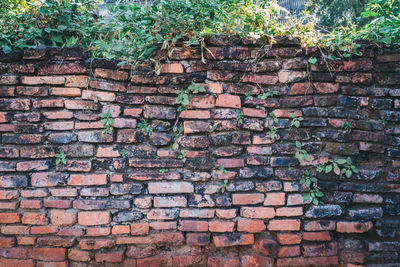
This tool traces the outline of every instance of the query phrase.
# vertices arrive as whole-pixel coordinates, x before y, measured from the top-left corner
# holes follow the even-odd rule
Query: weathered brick
[[[193,193],[194,191],[193,186],[191,183],[185,182],[170,182],[166,183],[160,182],[152,182],[148,184],[148,189],[150,194],[163,194],[184,193]]]
[[[218,95],[217,99],[216,100],[216,106],[219,107],[238,108],[242,107],[241,106],[241,101],[239,96],[231,95]]]
[[[300,230],[300,221],[298,220],[284,219],[286,220],[270,220],[268,224],[268,230],[273,231],[296,231]]]
[[[275,211],[273,208],[267,207],[242,207],[240,210],[240,215],[243,217],[255,219],[269,219],[275,217]]]
[[[249,234],[233,233],[234,234],[229,234],[214,236],[213,239],[213,243],[214,243],[216,247],[228,247],[235,246],[250,245],[254,243],[254,236],[253,234]]]
[[[94,225],[101,225],[110,223],[111,218],[109,212],[105,211],[92,211],[90,212],[79,212],[78,215],[78,224],[85,226]]]

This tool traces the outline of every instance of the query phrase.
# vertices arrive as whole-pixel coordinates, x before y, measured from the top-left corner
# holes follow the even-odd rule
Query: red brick
[[[16,223],[20,222],[20,215],[16,213],[0,213],[0,223],[5,224]]]
[[[33,173],[31,179],[32,186],[39,187],[49,187],[56,186],[61,184],[61,185],[65,184],[66,175],[61,173],[51,172],[41,172],[39,173]]]
[[[212,232],[221,232],[219,233],[226,232],[233,232],[234,230],[235,224],[234,222],[224,221],[210,221],[209,224],[209,231]]]
[[[241,82],[248,83],[264,84],[269,85],[275,85],[278,81],[278,76],[264,75],[257,75],[252,73],[252,74],[243,75],[240,80]]]
[[[243,112],[244,116],[249,117],[266,118],[266,111],[260,109],[254,108],[243,108]]]
[[[183,73],[184,71],[182,64],[178,63],[172,63],[168,64],[162,64],[161,68],[160,73],[172,73],[176,74]]]
[[[17,88],[17,92],[19,95],[36,96],[47,96],[48,94],[48,88],[44,87],[40,87],[18,86]]]
[[[177,222],[151,222],[150,225],[151,228],[157,230],[173,230],[177,228]]]
[[[30,108],[30,100],[28,99],[0,99],[0,101],[2,108],[3,109],[8,111],[9,110],[29,110]]]
[[[283,246],[279,248],[278,255],[279,258],[290,257],[300,256],[300,246]]]
[[[202,109],[211,109],[215,107],[215,99],[213,95],[207,96],[202,95],[200,96],[192,96],[190,99],[189,103],[188,108],[193,109],[197,109],[195,108]]]
[[[12,259],[0,259],[0,266],[3,267],[34,267],[35,265],[35,264],[34,260],[30,259],[26,260]]]
[[[260,220],[253,220],[243,219],[239,219],[237,223],[237,231],[241,232],[256,233],[262,232],[266,230],[266,227],[264,221]]]
[[[302,238],[301,234],[295,233],[278,233],[277,235],[278,241],[280,244],[285,245],[289,245],[298,244],[301,242]]]
[[[68,252],[68,257],[69,259],[74,261],[85,262],[90,261],[90,257],[89,252],[76,249],[69,249]]]
[[[65,85],[68,87],[87,87],[88,83],[88,76],[82,75],[72,75],[68,76],[65,76],[66,80],[65,81]]]
[[[139,136],[139,132],[138,130],[128,129],[124,129],[122,130],[118,130],[117,137],[117,143],[137,143],[139,139],[138,134]]]
[[[247,234],[236,233],[232,234],[228,234],[215,236],[213,238],[213,243],[214,243],[216,247],[228,247],[235,246],[250,245],[254,243],[254,235],[252,234]]]
[[[172,257],[169,255],[162,255],[158,256],[150,257],[142,259],[137,259],[137,267],[153,267],[159,266],[172,267]]]
[[[4,146],[0,148],[0,158],[18,158],[19,156],[19,150],[15,148],[10,147],[6,147]]]
[[[62,210],[51,210],[50,213],[50,219],[52,224],[58,226],[71,226],[75,224],[76,222],[76,213]]]
[[[210,233],[187,233],[186,236],[186,242],[188,246],[206,246],[210,244]]]
[[[207,221],[196,221],[186,220],[182,220],[180,225],[179,230],[185,232],[206,232],[208,231],[208,227],[209,225]]]
[[[110,215],[108,211],[93,211],[91,212],[79,212],[78,215],[78,222],[79,224],[84,226],[97,225],[101,225],[110,223],[111,217],[110,219]]]
[[[115,241],[111,239],[83,239],[79,241],[79,247],[84,250],[95,250],[105,248],[110,248],[114,246],[115,245]]]
[[[113,82],[99,81],[95,80],[91,80],[88,85],[92,88],[109,91],[111,91],[126,92],[127,90],[125,86],[121,83]]]
[[[236,210],[237,209],[226,209],[228,210],[222,209],[217,209],[216,211],[216,215],[218,218],[225,219],[230,219],[235,218],[237,213]]]
[[[301,207],[281,207],[276,209],[276,216],[286,217],[301,216],[303,215],[303,208]]]
[[[148,190],[150,194],[158,194],[181,193],[179,194],[188,193],[193,193],[194,189],[192,184],[188,182],[152,182],[148,184]]]
[[[264,194],[260,193],[243,193],[239,194],[233,194],[232,197],[232,203],[235,205],[252,205],[262,203],[264,200]]]
[[[84,90],[83,89],[81,98],[84,99],[96,101],[101,101],[110,102],[115,101],[116,97],[115,93],[109,92],[105,92],[88,90]]]
[[[145,245],[153,244],[153,238],[149,236],[137,236],[135,237],[120,237],[116,238],[116,244],[120,245],[123,244],[147,244]]]
[[[50,189],[51,195],[55,197],[73,197],[77,196],[77,189],[75,188],[53,188],[55,189]]]
[[[71,174],[68,183],[68,185],[79,186],[101,185],[107,184],[107,178],[106,174]]]
[[[331,242],[329,243],[311,244],[307,245],[303,245],[303,254],[305,257],[309,257],[328,256],[333,256],[337,255],[337,243],[335,242]]]
[[[44,84],[55,85],[61,85],[65,83],[65,77],[61,76],[22,76],[21,78],[21,82],[22,84],[31,85],[40,85]]]
[[[114,121],[114,127],[117,128],[136,128],[136,119],[118,118],[117,117]]]
[[[63,209],[70,208],[72,203],[72,200],[55,200],[45,199],[43,205],[47,208],[58,208]]]
[[[17,225],[5,225],[1,227],[1,233],[4,235],[28,235],[29,233],[29,226]]]
[[[130,226],[128,225],[116,225],[112,227],[112,233],[113,235],[124,234],[129,234],[130,232]]]
[[[289,91],[289,95],[298,95],[313,94],[314,90],[313,85],[310,83],[296,83],[294,84],[293,84]]]
[[[233,258],[221,257],[209,257],[208,260],[208,267],[239,267],[240,265],[240,259],[237,257]]]
[[[36,238],[35,237],[19,236],[18,235],[17,240],[18,245],[34,245],[36,241]]]
[[[216,106],[219,107],[238,108],[242,107],[241,106],[241,100],[239,96],[231,95],[218,95],[217,99],[216,100]]]
[[[95,254],[95,258],[96,262],[111,262],[115,263],[122,262],[123,253],[125,253],[122,251],[118,251],[114,252],[102,253],[97,253]]]
[[[269,219],[275,217],[275,211],[273,208],[267,207],[242,207],[240,211],[240,215],[243,217],[255,219]]]
[[[72,87],[70,88],[58,87],[54,87],[52,88],[51,89],[51,95],[60,96],[70,96],[72,97],[79,96],[77,97],[81,96],[81,89]]]
[[[299,220],[295,220],[288,219],[284,220],[270,220],[268,224],[268,230],[273,231],[296,231],[300,230],[300,222]]]
[[[309,221],[303,222],[303,227],[305,231],[320,231],[335,230],[335,221],[329,221],[323,220],[321,221]]]
[[[32,251],[32,255],[33,259],[39,260],[52,261],[62,261],[66,259],[66,249],[64,248],[33,248]]]
[[[123,81],[128,79],[128,73],[124,71],[115,70],[107,69],[96,68],[94,72],[94,76],[97,78],[101,78],[108,79]]]
[[[314,85],[316,89],[317,93],[322,94],[326,94],[335,93],[339,91],[339,84],[326,83],[322,83],[318,82],[319,83],[314,83]]]
[[[277,242],[275,240],[268,238],[261,238],[263,237],[259,238],[253,246],[253,250],[262,254],[266,256],[275,256],[278,252],[279,247]]]
[[[21,200],[20,204],[20,208],[29,209],[40,209],[42,207],[41,202],[41,200]]]
[[[154,244],[158,246],[169,246],[167,247],[175,246],[179,246],[183,244],[184,242],[184,237],[182,233],[180,232],[172,232],[168,233],[158,233],[154,235]]]
[[[80,237],[84,235],[83,230],[81,229],[60,229],[58,233],[59,236],[71,236]]]
[[[220,167],[223,163],[225,168],[243,168],[245,166],[245,162],[244,159],[219,159],[218,158],[217,163]]]
[[[50,168],[49,163],[47,160],[41,160],[43,161],[36,160],[38,161],[23,161],[17,162],[17,166],[16,167],[17,171],[42,171],[47,170]]]
[[[57,233],[58,229],[56,226],[32,226],[31,229],[31,234],[40,234],[38,235],[46,234]]]
[[[367,232],[372,229],[373,225],[373,223],[369,221],[367,222],[362,222],[342,221],[338,221],[337,223],[336,230],[337,232],[344,233],[362,233]]]
[[[264,196],[266,196],[264,203],[265,206],[281,206],[285,205],[285,193],[268,193]]]
[[[304,240],[313,241],[330,241],[331,239],[330,233],[326,231],[322,232],[303,232],[303,238]]]
[[[140,108],[127,108],[129,109],[124,109],[124,116],[139,117],[140,117],[141,112],[142,114],[142,109]]]
[[[0,202],[0,209],[5,210],[13,210],[17,209],[18,205],[18,202],[11,202],[3,203],[5,202]]]
[[[130,227],[131,227],[131,235],[147,235],[149,232],[149,224],[147,223],[132,223]]]
[[[206,259],[207,259],[205,255],[184,255],[180,256],[174,256],[173,259],[173,266],[179,267],[199,265],[205,265],[206,263]]]
[[[48,223],[48,218],[46,217],[46,213],[34,213],[26,212],[22,214],[22,222],[23,224],[40,225],[47,225]]]
[[[245,256],[241,256],[241,266],[244,267],[254,267],[273,266],[274,264],[274,259],[258,255],[243,255]]]
[[[183,110],[179,115],[180,118],[187,119],[209,119],[210,117],[210,111],[206,110]]]
[[[47,99],[45,100],[37,100],[33,102],[33,107],[36,108],[52,108],[63,107],[64,105],[64,104],[63,100],[59,99]]]
[[[64,101],[65,106],[67,109],[78,110],[97,110],[98,107],[97,104],[91,101],[87,100],[76,100],[68,99]]]
[[[0,237],[0,247],[13,247],[15,243],[15,239],[12,237]]]

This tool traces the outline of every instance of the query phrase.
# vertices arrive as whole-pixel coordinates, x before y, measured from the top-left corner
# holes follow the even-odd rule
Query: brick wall
[[[163,62],[160,69],[151,62],[141,62],[132,73],[127,66],[118,67],[116,62],[97,59],[90,62],[81,48],[33,50],[1,55],[0,86],[0,266],[188,266],[310,266],[337,265],[343,263],[347,266],[393,266],[400,263],[400,54],[364,45],[361,56],[343,60],[325,62],[316,48],[301,49],[296,41],[283,38],[272,48],[263,48],[262,43],[223,36],[208,39],[204,65],[199,48],[182,48],[172,53],[170,63]],[[294,156],[296,140],[300,141],[314,161],[350,157],[360,172],[350,179],[333,175],[319,175],[319,186],[324,193],[323,205],[315,206],[303,202],[304,187],[298,183],[309,163],[302,167]],[[203,85],[207,92],[191,94],[188,109],[178,113],[175,90],[188,87],[192,82]],[[269,111],[279,119],[277,136],[272,140],[267,133]],[[111,134],[105,133],[99,114],[108,112],[112,115],[115,127]],[[171,148],[175,137],[173,125],[183,126],[185,132],[176,140],[186,157]],[[291,112],[304,118],[299,128],[290,128]],[[262,99],[256,98],[270,86],[279,93],[272,98]],[[153,132],[148,134],[137,125],[145,120],[152,126]],[[56,153],[65,152],[67,162],[56,165]],[[238,123],[236,109],[243,113],[243,123]],[[308,64],[309,57],[319,58],[315,65]],[[351,124],[351,129],[343,129],[343,122]],[[223,163],[226,174],[217,169]],[[223,192],[225,178],[227,191]]]

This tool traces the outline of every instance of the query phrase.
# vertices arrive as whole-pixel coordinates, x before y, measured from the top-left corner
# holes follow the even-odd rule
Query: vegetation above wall
[[[343,51],[345,56],[352,52],[356,52],[358,46],[354,42],[360,39],[370,39],[388,46],[400,47],[400,2],[395,0],[373,0],[367,3],[362,15],[368,23],[361,27],[354,26],[335,28],[328,34],[323,34],[315,29],[310,16],[289,20],[283,25],[276,23],[280,8],[273,0],[257,5],[244,0],[197,0],[193,1],[179,0],[164,1],[158,0],[146,5],[134,3],[110,7],[109,16],[98,16],[98,7],[93,1],[75,0],[7,0],[0,5],[0,46],[5,54],[12,49],[25,49],[41,45],[52,46],[67,46],[82,45],[91,51],[92,56],[121,59],[130,62],[150,58],[154,49],[160,45],[165,49],[172,50],[176,42],[184,40],[187,45],[200,44],[204,46],[203,39],[206,35],[225,33],[246,36],[266,37],[271,43],[275,35],[289,35],[299,38],[304,46],[315,45]]]

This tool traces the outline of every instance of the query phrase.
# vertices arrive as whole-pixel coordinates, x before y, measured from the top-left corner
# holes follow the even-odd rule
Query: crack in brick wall
[[[140,62],[133,72],[129,66],[117,66],[118,62],[99,59],[89,60],[82,48],[51,48],[13,52],[0,58],[0,266],[317,266],[393,266],[400,263],[400,53],[363,45],[362,55],[325,64],[316,48],[301,48],[296,40],[282,39],[270,49],[250,40],[217,36],[207,40],[206,64],[201,63],[200,47],[182,47],[171,54],[170,62],[161,62],[160,75],[155,74],[154,62]],[[333,175],[319,175],[319,186],[324,193],[323,205],[313,206],[301,196],[306,189],[298,183],[306,166],[300,166],[295,157],[295,140],[301,141],[313,160],[323,157],[351,157],[360,172],[350,179]],[[203,85],[207,92],[191,95],[187,111],[177,112],[175,90],[188,87],[192,82]],[[174,136],[171,129],[178,117],[185,133],[177,140],[186,155],[185,161],[172,148]],[[273,141],[267,134],[269,111],[279,119],[277,137]],[[114,121],[113,134],[105,133],[99,114],[109,111]],[[304,118],[299,129],[290,127],[290,112]],[[270,86],[279,93],[275,97],[264,100],[258,98]],[[137,125],[146,118],[154,131],[148,135]],[[65,152],[67,163],[55,165],[55,157],[61,150]],[[238,124],[236,109],[240,109],[244,116],[242,124]],[[223,179],[228,179],[227,192],[221,193]],[[318,57],[318,63],[311,65],[307,62],[310,57]],[[344,121],[351,125],[350,131],[342,128]],[[222,174],[218,169],[222,163],[227,172]],[[127,151],[127,157],[121,157],[122,148]],[[208,131],[214,125],[218,125],[213,132]]]

